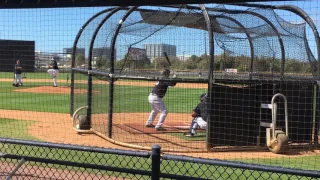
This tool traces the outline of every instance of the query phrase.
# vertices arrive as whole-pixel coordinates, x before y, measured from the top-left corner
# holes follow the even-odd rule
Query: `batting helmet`
[[[170,73],[170,70],[169,69],[165,69],[162,71],[162,75],[165,77],[169,77]]]
[[[201,93],[200,100],[201,102],[205,100],[206,100],[207,96],[207,93],[203,93],[202,95]]]

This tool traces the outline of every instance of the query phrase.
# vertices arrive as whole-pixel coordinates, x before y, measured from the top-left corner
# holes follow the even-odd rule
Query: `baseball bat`
[[[165,52],[164,51],[164,55],[170,67],[171,65],[171,63],[169,58],[168,57],[167,53]]]
[[[164,52],[164,55],[169,65],[170,69],[171,69],[171,65],[172,65],[168,56],[166,52]],[[174,79],[175,77],[176,79],[176,75],[175,72],[171,70],[172,71]]]

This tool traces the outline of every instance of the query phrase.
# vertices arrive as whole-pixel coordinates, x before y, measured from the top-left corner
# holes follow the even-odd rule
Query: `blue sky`
[[[23,9],[15,10],[1,9],[0,12],[1,21],[0,22],[0,39],[27,40],[34,40],[36,43],[36,50],[40,51],[51,52],[62,52],[62,48],[67,47],[72,47],[74,39],[82,24],[94,14],[106,8],[58,8],[54,9]]]
[[[32,40],[36,42],[36,50],[39,51],[57,53],[61,53],[63,48],[72,46],[77,33],[82,25],[94,14],[109,7],[97,7],[91,8],[71,8],[25,9],[0,9],[0,15],[1,19],[0,24],[0,39],[27,40]],[[286,4],[291,4],[299,7],[308,13],[315,22],[319,30],[320,28],[320,17],[319,19],[320,0],[312,1],[307,1],[272,2],[263,4],[277,5]],[[204,49],[199,49],[200,43],[203,43],[203,39],[206,35],[200,35],[194,39],[200,39],[200,41],[194,40],[193,43],[184,48],[177,48],[177,54],[184,54],[200,52],[204,52]],[[291,13],[283,11],[276,11],[280,16],[286,20],[297,23],[302,22],[301,18]],[[312,32],[307,27],[308,31],[307,34],[310,46],[313,51],[315,50],[315,43]],[[176,40],[175,43],[183,43],[183,40]],[[123,54],[119,51],[118,55]],[[176,38],[169,35],[170,38]],[[242,7],[235,7],[240,9]],[[215,4],[211,6],[217,6]]]

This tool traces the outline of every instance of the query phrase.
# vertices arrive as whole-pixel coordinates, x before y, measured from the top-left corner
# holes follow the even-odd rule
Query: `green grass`
[[[24,73],[23,71],[22,77],[26,77],[28,79],[51,79],[51,76],[46,72],[26,72]],[[14,73],[12,72],[0,72],[0,78],[8,78],[13,80],[14,76]],[[70,79],[70,73],[59,73],[58,78],[59,79],[67,79],[67,77],[68,75]]]
[[[197,132],[196,136],[190,137],[186,137],[184,133],[166,133],[168,134],[181,139],[189,141],[205,141],[206,139],[206,133],[204,132]]]
[[[0,109],[24,110],[29,111],[46,112],[69,113],[70,98],[69,94],[34,93],[18,92],[14,92],[15,87],[12,87],[12,82],[1,82],[0,87]],[[145,162],[143,159],[132,157],[98,154],[83,153],[66,150],[50,149],[46,148],[34,147],[25,151],[20,151],[16,152],[17,149],[30,148],[16,145],[16,147],[5,148],[12,153],[29,153],[28,156],[44,157],[54,158],[79,162],[88,162],[106,165],[111,165],[115,167],[137,168],[137,163],[144,170],[150,170],[150,159]],[[114,112],[149,112],[151,109],[147,99],[152,87],[122,86],[115,86],[114,95]],[[190,113],[199,101],[199,95],[206,91],[205,89],[189,88],[176,88],[169,88],[164,101],[170,113]],[[255,174],[260,178],[268,179],[269,174],[259,176],[256,172],[212,166],[196,165],[188,163],[167,162],[173,167],[168,169],[163,166],[163,172],[169,172],[167,173],[178,172],[174,174],[194,173],[192,167],[199,166],[203,171],[203,175],[198,175],[204,178],[209,177],[214,177],[224,179],[228,179],[233,176],[244,174],[248,175]],[[302,169],[315,170],[320,169],[320,167],[317,163],[320,159],[316,156],[299,156],[295,157],[290,157],[262,159],[243,159],[240,161],[250,163],[270,165]],[[0,137],[14,138],[32,140],[38,140],[27,133],[27,127],[35,122],[29,121],[6,119],[0,119],[0,130],[7,129],[4,131],[0,131]],[[92,113],[107,113],[109,100],[109,86],[101,84],[93,84],[93,90],[99,91],[93,93],[92,102]],[[202,136],[199,132],[197,137],[190,138],[186,137],[181,133],[169,133],[173,136],[190,141],[204,141],[206,136]],[[86,94],[75,94],[75,107],[85,106],[87,101]],[[29,73],[26,78],[43,79],[50,79],[47,73]],[[47,85],[49,83],[37,83],[25,84],[22,88],[28,88]],[[13,73],[0,73],[0,78],[12,78]],[[87,89],[87,84],[76,84],[76,89]],[[84,75],[77,74],[78,79],[86,79]],[[67,74],[61,73],[58,78],[66,78]],[[283,179],[276,176],[270,179]],[[238,179],[246,179],[245,175]]]
[[[32,136],[27,132],[27,128],[34,123],[34,121],[16,120],[12,119],[0,118],[0,129],[1,129],[0,133],[0,137],[5,138],[12,138],[30,140],[38,140],[38,139]]]
[[[45,85],[49,85],[44,83],[30,84],[26,84],[21,87],[13,87],[11,82],[1,82],[0,89],[0,109],[18,110],[46,112],[68,113],[70,103],[70,94],[50,94],[50,92],[46,93],[38,93],[18,92],[13,91],[18,88],[21,89],[36,87]]]
[[[85,152],[52,148],[42,147],[23,146],[12,144],[4,144],[2,148],[6,150],[4,153],[9,153],[24,156],[46,158],[81,163],[86,163],[105,166],[121,168],[137,169],[147,171],[151,171],[151,158],[130,157],[122,155],[98,153]],[[253,179],[288,179],[288,176],[279,174],[233,168],[224,167],[222,166],[206,165],[190,162],[183,162],[168,160],[161,160],[161,172],[163,173],[181,175],[185,175],[193,177],[208,179],[239,179],[244,180],[248,178]],[[117,173],[116,177],[130,177],[130,175],[123,173],[106,172],[102,171],[94,170],[90,173],[97,173],[99,174],[104,173],[113,176]],[[68,169],[68,167],[58,165],[54,165],[55,168],[62,169]],[[290,179],[306,179],[308,178],[302,177],[290,176]],[[277,163],[277,158],[264,160]],[[295,163],[290,163],[288,167],[295,168]],[[86,171],[82,167],[76,170],[79,171]],[[140,175],[134,176],[139,179]],[[278,164],[271,164],[274,166]],[[308,170],[308,167],[304,168]],[[41,166],[46,166],[42,164]]]
[[[255,164],[259,164],[271,166],[279,166],[287,168],[292,168],[308,170],[315,170],[319,171],[320,167],[320,164],[318,163],[320,160],[320,156],[318,155],[311,155],[305,156],[297,155],[296,157],[280,158],[274,158],[266,159],[262,158],[242,159],[239,161],[243,162]]]
[[[65,94],[39,93],[16,92],[13,90],[20,89],[31,88],[41,86],[51,86],[51,84],[38,82],[33,84],[25,84],[21,87],[13,87],[11,82],[1,82],[0,89],[0,109],[23,110],[27,111],[46,112],[69,113],[70,103],[70,94]],[[114,106],[113,110],[115,113],[122,112],[149,112],[151,109],[148,100],[148,96],[152,88],[150,87],[126,86],[116,86],[114,92]],[[204,89],[192,88],[169,88],[167,94],[164,99],[164,101],[168,109],[173,113],[190,113],[198,102],[198,95],[206,91]],[[92,112],[97,114],[102,113],[108,113],[109,95],[109,85],[93,84],[93,90],[99,92],[94,92],[92,98]],[[87,93],[82,93],[80,94],[75,94],[75,106],[76,108],[87,105]],[[86,89],[88,85],[84,84],[75,84],[75,89]]]

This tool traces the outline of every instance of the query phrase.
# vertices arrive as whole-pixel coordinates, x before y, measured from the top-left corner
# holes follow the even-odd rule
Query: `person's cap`
[[[166,68],[166,70],[165,68],[162,72],[162,75],[168,77],[170,74],[170,70]]]
[[[206,100],[207,96],[207,93],[203,93],[202,95],[201,93],[200,100],[201,101],[202,101]]]

